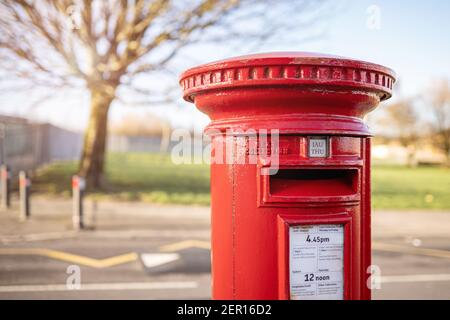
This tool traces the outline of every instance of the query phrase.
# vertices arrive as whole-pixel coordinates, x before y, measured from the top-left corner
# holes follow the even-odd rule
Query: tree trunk
[[[445,166],[450,168],[450,150],[447,150],[446,153],[446,158],[445,162],[446,160]]]
[[[104,187],[104,166],[106,146],[108,112],[114,95],[108,94],[101,90],[91,89],[91,108],[88,127],[85,133],[83,149],[79,169],[79,174],[86,179],[86,184],[88,188],[100,188]]]
[[[440,145],[439,146],[445,157],[445,161],[444,166],[449,167],[450,167],[450,128],[447,130],[442,130],[439,132],[437,134],[441,141]]]

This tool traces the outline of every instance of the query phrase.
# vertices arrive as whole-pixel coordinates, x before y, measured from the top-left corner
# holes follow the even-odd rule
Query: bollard
[[[19,183],[20,213],[20,217],[22,221],[24,221],[30,218],[30,195],[31,181],[25,171],[20,171],[19,176]]]
[[[0,185],[1,191],[1,208],[4,209],[8,209],[10,206],[10,182],[11,174],[9,169],[7,165],[2,165],[0,169],[0,173],[1,187]]]
[[[195,104],[199,110],[210,116],[211,122],[205,132],[211,135],[211,205],[212,295],[214,299],[342,299],[355,300],[372,298],[368,282],[371,263],[370,146],[371,133],[362,119],[382,101],[391,97],[395,74],[391,69],[376,64],[330,55],[297,52],[279,52],[238,57],[211,63],[187,70],[181,75],[180,83],[184,91],[184,99]]]
[[[83,200],[85,185],[85,180],[81,177],[76,175],[72,177],[72,183],[73,205],[73,216],[72,214],[73,228],[76,230],[81,230],[85,228],[84,223],[83,204]]]
[[[98,202],[95,200],[94,199],[91,203],[91,209],[90,222],[90,226],[93,228],[95,228],[97,219],[98,207]]]

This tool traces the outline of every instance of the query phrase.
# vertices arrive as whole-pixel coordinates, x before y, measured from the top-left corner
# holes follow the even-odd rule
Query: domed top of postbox
[[[391,97],[395,74],[393,70],[377,64],[336,56],[316,53],[298,52],[275,52],[235,57],[202,65],[186,70],[180,77],[180,84],[183,90],[183,97],[186,101],[194,102],[201,111],[209,115],[215,124],[232,119],[246,117],[273,116],[278,117],[283,115],[288,117],[311,114],[325,114],[331,116],[347,116],[361,118],[380,102]]]

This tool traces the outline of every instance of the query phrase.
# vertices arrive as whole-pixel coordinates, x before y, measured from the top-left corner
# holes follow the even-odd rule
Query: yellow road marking
[[[0,255],[35,255],[42,256],[62,261],[86,266],[96,268],[105,268],[114,266],[135,261],[138,259],[137,253],[133,252],[121,255],[103,259],[96,259],[87,257],[64,252],[60,251],[42,248],[0,248]]]
[[[450,258],[450,251],[444,250],[424,248],[412,247],[403,245],[391,244],[376,242],[372,242],[372,249],[382,251],[394,252],[428,256],[432,257],[445,258]]]
[[[184,241],[178,242],[171,244],[165,245],[160,247],[160,251],[166,252],[170,252],[177,251],[188,248],[195,248],[210,249],[210,242],[208,241],[192,240],[186,240]]]

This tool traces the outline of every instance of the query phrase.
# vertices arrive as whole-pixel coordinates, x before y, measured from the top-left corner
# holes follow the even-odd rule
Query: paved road
[[[137,204],[113,203],[100,203],[95,210],[88,210],[89,221],[95,221],[96,229],[77,233],[70,230],[70,202],[35,199],[33,220],[23,223],[17,223],[17,213],[13,210],[0,213],[0,299],[158,299],[210,299],[209,252],[208,248],[209,234],[208,208],[162,207]],[[374,240],[373,262],[380,267],[382,274],[381,290],[373,290],[374,299],[450,299],[450,213],[378,212],[374,214],[373,228]],[[80,266],[81,289],[68,290],[66,284],[78,276],[77,270],[67,268],[74,265]]]
[[[167,271],[152,272],[152,269],[146,269],[139,257],[129,262],[104,268],[89,267],[77,262],[66,262],[58,259],[35,255],[2,255],[0,259],[0,299],[15,298],[76,298],[89,299],[93,298],[108,299],[182,299],[186,298],[199,299],[208,299],[210,295],[209,285],[210,279],[207,261],[190,268],[172,267]],[[132,251],[140,253],[158,252],[157,247],[163,241],[148,239],[79,239],[45,241],[46,247],[98,259],[116,256]],[[76,264],[81,267],[81,280],[82,286],[88,284],[87,290],[64,290],[68,278],[67,267]],[[209,250],[202,251],[193,253],[197,257],[205,256],[209,259]],[[46,285],[41,288],[36,287],[42,284]],[[53,287],[48,285],[59,285],[59,287]],[[16,288],[10,288],[13,284]],[[40,247],[45,244],[40,243]]]

